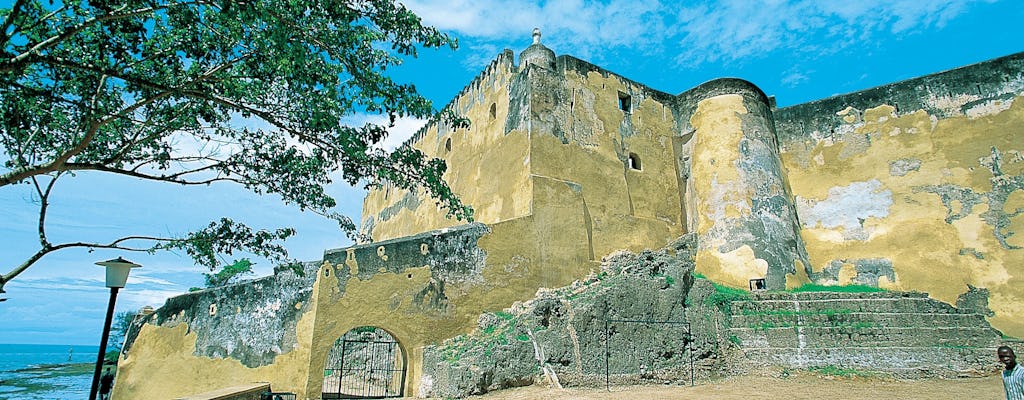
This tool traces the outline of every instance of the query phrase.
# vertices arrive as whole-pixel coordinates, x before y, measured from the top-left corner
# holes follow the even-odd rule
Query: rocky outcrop
[[[426,347],[424,354],[424,370],[420,390],[421,396],[462,397],[503,388],[528,385],[540,380],[557,386],[604,385],[607,371],[615,383],[636,382],[689,382],[691,361],[702,370],[714,370],[704,365],[716,362],[720,340],[706,326],[706,319],[690,324],[698,307],[687,307],[687,295],[694,285],[692,257],[693,239],[686,235],[681,240],[663,250],[634,253],[620,252],[604,258],[600,272],[562,288],[540,290],[535,298],[505,310],[482,315],[477,328],[472,334],[456,337],[436,346]],[[721,312],[699,301],[702,309]]]

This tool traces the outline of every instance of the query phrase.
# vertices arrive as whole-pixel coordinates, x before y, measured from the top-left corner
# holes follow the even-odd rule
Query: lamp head
[[[106,267],[106,286],[110,288],[122,288],[125,286],[129,273],[131,269],[141,267],[140,265],[124,259],[121,257],[105,261],[98,262],[95,264]]]

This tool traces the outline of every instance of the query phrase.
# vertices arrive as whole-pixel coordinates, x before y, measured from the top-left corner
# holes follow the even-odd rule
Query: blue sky
[[[531,43],[530,32],[535,26],[543,30],[543,43],[559,54],[571,54],[664,92],[678,93],[717,77],[740,77],[758,85],[782,107],[940,71],[1022,51],[1020,21],[1024,20],[1024,1],[911,0],[805,1],[582,1],[574,0],[542,2],[482,0],[417,1],[405,2],[427,22],[460,38],[459,51],[425,51],[392,72],[397,81],[411,82],[439,108],[445,104],[505,47],[519,52]],[[198,188],[173,186],[83,172],[56,187],[47,226],[52,240],[109,240],[129,234],[168,235],[196,229],[224,215],[260,227],[296,226],[298,235],[286,243],[292,256],[301,260],[319,260],[324,250],[350,244],[331,222],[280,203],[274,196],[256,196],[229,184]],[[103,285],[103,269],[92,263],[121,255],[145,266],[135,271],[118,299],[118,310],[134,310],[146,305],[161,306],[165,298],[202,284],[202,269],[180,255],[75,250],[52,253],[6,286],[8,301],[0,303],[0,343],[97,344],[108,292]],[[36,236],[37,209],[27,185],[0,188],[0,267],[6,272],[38,248]],[[358,220],[363,191],[337,184],[328,189],[339,201],[339,211]],[[423,121],[401,120],[386,145],[395,146],[421,126]],[[257,274],[267,275],[273,266],[257,259]],[[374,116],[356,115],[351,120],[357,123]]]

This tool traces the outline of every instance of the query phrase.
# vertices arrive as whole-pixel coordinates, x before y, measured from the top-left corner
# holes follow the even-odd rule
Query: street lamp
[[[104,326],[97,359],[91,386],[89,400],[96,400],[98,384],[106,350],[106,346],[110,330],[116,297],[119,289],[125,286],[130,270],[142,266],[119,257],[118,258],[95,263],[98,265],[106,267],[106,286],[110,288],[110,293]]]

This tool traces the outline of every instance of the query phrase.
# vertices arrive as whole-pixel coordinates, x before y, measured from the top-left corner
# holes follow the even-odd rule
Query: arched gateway
[[[389,398],[402,397],[405,384],[406,364],[405,354],[398,342],[391,334],[379,327],[365,326],[350,330],[337,340],[328,354],[325,365],[322,395],[322,399],[379,398]]]

